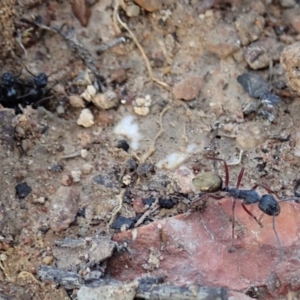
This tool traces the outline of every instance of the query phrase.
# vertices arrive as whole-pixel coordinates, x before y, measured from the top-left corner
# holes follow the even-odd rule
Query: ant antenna
[[[279,262],[282,262],[283,258],[283,249],[278,235],[275,224],[275,214],[273,214],[272,221],[272,227],[276,237],[279,248]]]

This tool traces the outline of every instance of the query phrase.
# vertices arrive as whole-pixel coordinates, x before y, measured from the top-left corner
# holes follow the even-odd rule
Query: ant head
[[[222,178],[218,175],[212,172],[205,172],[207,173],[202,173],[197,175],[193,180],[192,182],[194,186],[200,190],[202,192],[211,192],[209,193],[217,192],[222,190],[223,183]]]
[[[12,87],[14,85],[15,81],[15,76],[8,72],[6,72],[2,74],[2,83],[4,87]]]
[[[275,216],[279,215],[280,211],[280,207],[279,204],[272,195],[268,194],[266,194],[262,196],[259,202],[258,207],[266,214],[270,216]]]
[[[45,73],[41,73],[36,76],[35,76],[34,80],[34,84],[39,88],[43,88],[47,85],[48,81],[48,77]]]

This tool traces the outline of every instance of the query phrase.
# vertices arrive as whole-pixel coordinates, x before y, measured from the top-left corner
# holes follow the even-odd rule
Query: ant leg
[[[231,245],[228,251],[231,252],[233,252],[235,248],[234,245],[234,236],[235,220],[235,213],[234,215],[236,200],[234,197],[232,207],[232,240]]]
[[[225,187],[228,187],[229,183],[229,172],[227,164],[225,160],[219,158],[211,157],[206,157],[207,159],[220,161],[224,163],[225,173]]]
[[[210,194],[205,194],[199,198],[198,199],[193,201],[191,205],[193,207],[194,205],[207,198],[212,198],[216,200],[219,200],[225,197],[223,196],[218,196]]]
[[[240,172],[238,178],[236,186],[237,190],[239,187],[244,174],[244,167],[242,167]]]
[[[277,198],[281,198],[277,195],[278,194],[266,186],[261,184],[257,184],[251,189],[257,189],[255,188],[261,187],[268,191],[270,194],[274,194]]]
[[[252,217],[260,226],[261,227],[263,227],[262,223],[258,220],[260,219],[257,219],[257,217],[249,211],[246,207],[244,203],[241,203],[243,208],[246,212],[246,213]]]
[[[279,253],[280,257],[279,262],[282,262],[283,256],[283,252],[282,247],[278,234],[276,230],[275,223],[275,215],[273,215],[272,225],[273,229],[274,232],[276,237],[279,248]]]

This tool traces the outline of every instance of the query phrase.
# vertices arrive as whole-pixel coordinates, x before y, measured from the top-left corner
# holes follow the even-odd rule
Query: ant
[[[244,174],[244,166],[240,171],[236,185],[236,187],[229,187],[229,173],[228,166],[225,160],[213,157],[207,157],[208,159],[223,162],[225,170],[225,186],[223,186],[223,182],[221,177],[211,172],[201,174],[194,178],[193,184],[203,192],[208,193],[214,193],[220,191],[228,193],[228,195],[232,197],[233,201],[232,206],[232,243],[229,252],[233,251],[234,247],[233,243],[234,239],[235,217],[234,216],[236,201],[238,199],[242,201],[242,206],[246,213],[252,217],[261,227],[263,227],[262,223],[247,209],[246,205],[257,203],[260,210],[266,214],[273,217],[272,227],[276,237],[280,253],[280,261],[282,261],[283,256],[281,244],[275,225],[275,216],[278,216],[280,212],[280,207],[279,202],[293,200],[295,199],[286,199],[278,202],[271,193],[275,195],[279,198],[277,194],[264,185],[256,184],[253,188],[248,190],[240,189],[239,188],[241,182]],[[223,198],[223,196],[209,194],[201,197],[194,202],[193,205],[208,196],[214,199],[219,200]],[[267,190],[270,193],[260,196],[256,190],[260,186]]]
[[[50,91],[57,82],[50,88],[46,91],[43,89],[47,86],[48,82],[48,78],[54,73],[52,73],[48,76],[46,73],[42,72],[37,75],[34,75],[24,64],[24,66],[28,73],[32,75],[34,77],[32,81],[31,81],[25,86],[29,87],[29,91],[25,94],[17,98],[20,99],[24,98],[24,101],[23,101],[25,105],[29,105],[33,104],[35,108],[38,106],[40,102],[45,100],[49,98],[48,97],[44,98],[49,94]]]

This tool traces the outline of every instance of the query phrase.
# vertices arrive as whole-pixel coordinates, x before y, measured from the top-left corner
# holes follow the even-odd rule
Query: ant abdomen
[[[218,175],[212,172],[205,172],[207,173],[202,173],[197,175],[192,181],[193,185],[197,188],[202,192],[211,193],[217,192],[222,190],[222,187],[223,183],[222,178]]]

